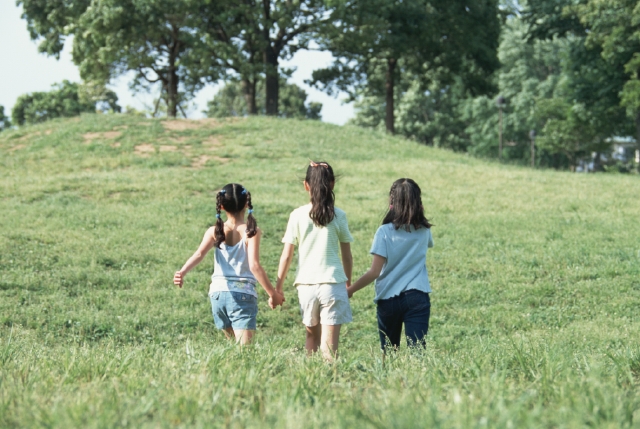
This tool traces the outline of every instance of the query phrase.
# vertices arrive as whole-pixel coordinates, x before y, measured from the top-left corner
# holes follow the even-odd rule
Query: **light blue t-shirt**
[[[393,224],[386,224],[379,227],[375,235],[370,253],[386,258],[386,262],[383,267],[380,275],[375,282],[376,295],[374,301],[392,298],[407,290],[416,289],[427,293],[431,292],[426,263],[427,248],[433,247],[433,241],[430,229],[423,227],[416,230],[412,225],[409,232],[402,227],[396,230]]]

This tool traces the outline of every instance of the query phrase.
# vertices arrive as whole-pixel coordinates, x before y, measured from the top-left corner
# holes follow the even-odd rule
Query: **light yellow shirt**
[[[290,216],[285,234],[282,242],[299,246],[298,252],[299,260],[294,285],[309,284],[343,283],[348,280],[343,268],[340,253],[340,243],[349,243],[354,241],[350,233],[345,212],[335,207],[335,217],[326,227],[317,227],[309,216],[311,204],[294,209]]]

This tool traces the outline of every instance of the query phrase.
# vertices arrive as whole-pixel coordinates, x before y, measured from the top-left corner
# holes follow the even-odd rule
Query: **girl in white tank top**
[[[258,312],[256,282],[260,284],[269,296],[269,304],[272,309],[284,302],[284,296],[273,287],[259,261],[259,248],[262,232],[258,227],[252,212],[251,194],[240,184],[228,184],[217,194],[216,205],[216,225],[207,230],[198,249],[174,276],[174,284],[182,287],[185,275],[203,260],[208,251],[215,247],[214,256],[214,271],[209,291],[215,325],[224,331],[228,338],[235,338],[240,344],[248,344],[253,337],[256,327],[256,317]],[[227,219],[224,223],[221,218],[221,211],[225,211]]]

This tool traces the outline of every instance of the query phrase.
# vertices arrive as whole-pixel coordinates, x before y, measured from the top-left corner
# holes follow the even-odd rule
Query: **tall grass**
[[[0,427],[399,427],[640,427],[640,323],[637,316],[640,305],[640,184],[637,177],[617,175],[581,175],[492,164],[361,129],[310,122],[258,118],[249,120],[194,123],[166,122],[119,116],[88,115],[76,120],[60,120],[0,134]],[[288,214],[307,199],[300,182],[309,158],[330,161],[341,177],[336,187],[337,205],[346,211],[355,241],[353,247],[356,275],[369,266],[368,248],[383,213],[389,186],[398,177],[411,177],[421,185],[436,245],[429,253],[428,265],[432,286],[432,320],[426,352],[402,350],[383,361],[378,345],[372,289],[366,289],[352,299],[354,322],[342,330],[340,361],[333,366],[303,355],[303,335],[295,292],[290,285],[284,309],[271,312],[262,293],[255,346],[242,348],[229,343],[214,326],[206,294],[212,259],[188,275],[184,290],[173,288],[170,278],[198,244],[206,228],[214,222],[214,192],[227,182],[241,182],[251,191],[259,225],[264,231],[262,263],[274,278]]]

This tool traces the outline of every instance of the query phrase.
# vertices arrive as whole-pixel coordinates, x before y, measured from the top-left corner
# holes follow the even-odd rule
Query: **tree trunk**
[[[640,111],[638,111],[636,115],[635,123],[636,127],[636,152],[640,151]],[[636,168],[637,166],[637,170],[640,174],[640,162],[638,162]],[[635,158],[635,153],[634,156]]]
[[[394,125],[394,73],[397,62],[397,59],[391,58],[387,60],[387,66],[385,86],[385,92],[386,112],[385,121],[386,131],[390,134],[394,134],[395,130]]]
[[[278,114],[279,83],[278,74],[278,54],[271,45],[268,45],[264,52],[264,60],[266,75],[265,83],[266,89],[266,115],[277,116]]]
[[[256,79],[251,80],[244,77],[241,82],[243,93],[245,100],[247,108],[247,113],[250,115],[257,115],[256,96]]]
[[[167,91],[167,113],[169,117],[173,118],[177,117],[178,99],[178,77],[175,68],[170,65],[168,74]]]

